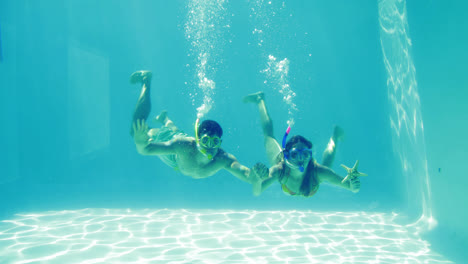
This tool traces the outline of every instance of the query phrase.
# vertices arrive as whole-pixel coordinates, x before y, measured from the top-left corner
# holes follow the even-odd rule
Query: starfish
[[[350,177],[367,176],[367,174],[359,172],[357,168],[359,163],[359,161],[358,159],[352,168],[350,168],[342,164],[341,165],[347,172],[347,176],[342,180],[342,184],[343,183],[348,180],[349,180]]]

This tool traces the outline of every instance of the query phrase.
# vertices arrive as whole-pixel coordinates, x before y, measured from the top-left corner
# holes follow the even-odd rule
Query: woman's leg
[[[174,124],[172,120],[170,120],[167,114],[167,111],[163,110],[155,119],[155,120],[163,124],[164,126],[169,128],[174,131],[177,131],[178,129],[175,124]]]
[[[337,145],[338,141],[342,140],[344,136],[344,130],[340,127],[335,125],[333,133],[325,150],[322,157],[322,165],[331,168],[332,165],[335,157]]]
[[[276,165],[277,161],[278,154],[282,151],[281,147],[274,137],[272,121],[270,117],[266,106],[263,92],[256,92],[258,93],[251,94],[245,97],[243,101],[246,103],[255,103],[257,106],[259,111],[261,124],[264,136],[264,142],[267,155],[270,165]]]

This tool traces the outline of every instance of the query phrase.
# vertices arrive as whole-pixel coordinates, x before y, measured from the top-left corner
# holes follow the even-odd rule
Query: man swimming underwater
[[[149,128],[146,122],[150,112],[151,107],[150,96],[150,91],[152,75],[151,71],[137,71],[131,75],[130,83],[142,83],[142,90],[133,116],[131,132],[137,151],[143,155],[157,155],[163,162],[184,174],[196,179],[205,178],[213,175],[217,172],[224,169],[243,181],[253,183],[250,174],[250,169],[245,166],[241,165],[233,155],[226,152],[221,148],[223,130],[217,122],[210,120],[205,120],[200,125],[198,118],[195,125],[195,137],[191,137],[179,130],[167,116],[166,112],[162,112],[156,119],[164,124],[161,128]]]

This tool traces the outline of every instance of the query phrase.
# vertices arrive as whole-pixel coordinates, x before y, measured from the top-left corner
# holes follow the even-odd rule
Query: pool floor
[[[224,210],[121,209],[84,209],[17,214],[13,219],[0,221],[0,249],[1,263],[139,263],[334,263],[454,263],[432,251],[429,243],[419,236],[421,227],[416,223],[406,225],[397,223],[400,216],[394,213],[342,212]]]

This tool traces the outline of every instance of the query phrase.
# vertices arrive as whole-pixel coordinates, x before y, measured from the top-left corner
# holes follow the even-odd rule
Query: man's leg
[[[172,120],[170,120],[167,114],[167,111],[163,110],[158,116],[156,116],[155,120],[163,124],[164,126],[169,128],[174,131],[177,131],[178,129],[175,125]]]
[[[338,141],[342,140],[344,136],[344,130],[340,127],[335,125],[334,129],[333,134],[330,139],[326,149],[325,150],[322,157],[322,165],[323,165],[330,168],[332,167],[336,152],[336,149]]]
[[[156,142],[163,142],[171,140],[176,136],[179,136],[185,134],[176,127],[172,120],[170,120],[167,114],[167,111],[163,110],[159,115],[154,118],[154,121],[160,122],[163,126],[160,128],[156,128],[150,129],[149,133],[148,134],[152,140],[156,140]]]
[[[132,123],[130,133],[133,137],[133,130],[132,126],[138,119],[146,121],[148,117],[151,110],[150,89],[152,74],[150,71],[137,71],[132,74],[129,81],[133,84],[138,83],[142,83],[142,88],[140,96],[137,102],[135,110],[133,114]]]
[[[274,137],[272,121],[270,117],[265,103],[264,96],[264,92],[256,92],[258,93],[251,94],[243,98],[244,103],[255,103],[258,107],[260,115],[261,124],[264,136],[264,142],[267,155],[270,165],[275,165],[277,162],[277,158],[278,154],[282,151],[281,147]]]

